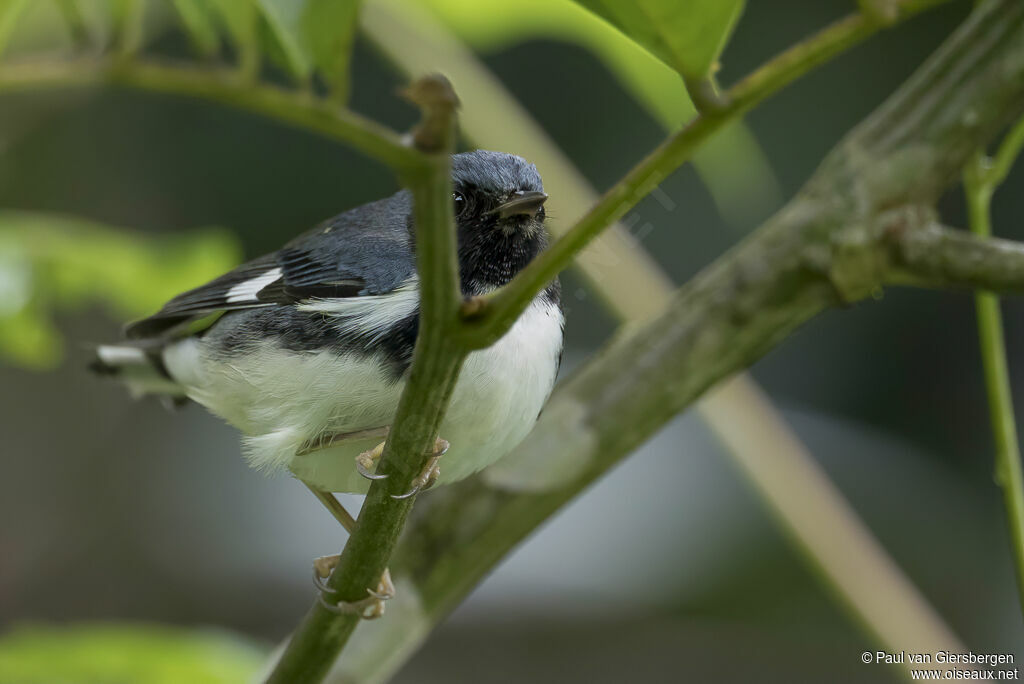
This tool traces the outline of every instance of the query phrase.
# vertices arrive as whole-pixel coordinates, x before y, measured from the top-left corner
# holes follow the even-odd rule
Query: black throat
[[[541,224],[531,230],[520,229],[508,232],[498,227],[486,231],[459,229],[458,244],[462,292],[466,296],[485,294],[506,284],[547,246],[547,235]]]

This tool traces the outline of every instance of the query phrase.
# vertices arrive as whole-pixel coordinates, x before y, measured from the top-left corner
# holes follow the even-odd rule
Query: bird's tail
[[[123,383],[133,396],[158,395],[172,399],[175,403],[186,400],[184,388],[172,378],[168,372],[162,358],[162,347],[126,342],[114,345],[101,345],[97,347],[95,359],[89,364],[89,369],[99,375],[115,378]]]

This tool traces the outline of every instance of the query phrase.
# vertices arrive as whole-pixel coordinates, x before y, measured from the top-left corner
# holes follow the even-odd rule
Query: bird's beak
[[[539,191],[516,191],[509,200],[490,211],[486,214],[496,214],[499,218],[503,219],[518,215],[523,215],[535,217],[548,197],[546,193]]]

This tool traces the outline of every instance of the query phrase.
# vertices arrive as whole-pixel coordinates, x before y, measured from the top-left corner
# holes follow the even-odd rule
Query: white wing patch
[[[383,336],[395,323],[411,315],[419,305],[418,277],[414,276],[404,282],[401,286],[386,294],[327,299],[323,298],[316,298],[297,304],[297,310],[318,313],[355,322],[362,330],[371,331],[371,339],[376,340]]]
[[[230,304],[257,301],[257,296],[258,292],[268,285],[280,278],[282,273],[281,268],[274,268],[262,274],[239,283],[234,286],[227,292],[226,303]]]

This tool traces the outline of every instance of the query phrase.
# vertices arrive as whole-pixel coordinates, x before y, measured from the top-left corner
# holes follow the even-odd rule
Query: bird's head
[[[505,284],[546,245],[547,237],[544,227],[546,196],[539,173],[534,165],[515,155],[489,151],[479,150],[452,156],[452,173],[454,212],[458,229],[460,261],[464,284],[477,293]]]

